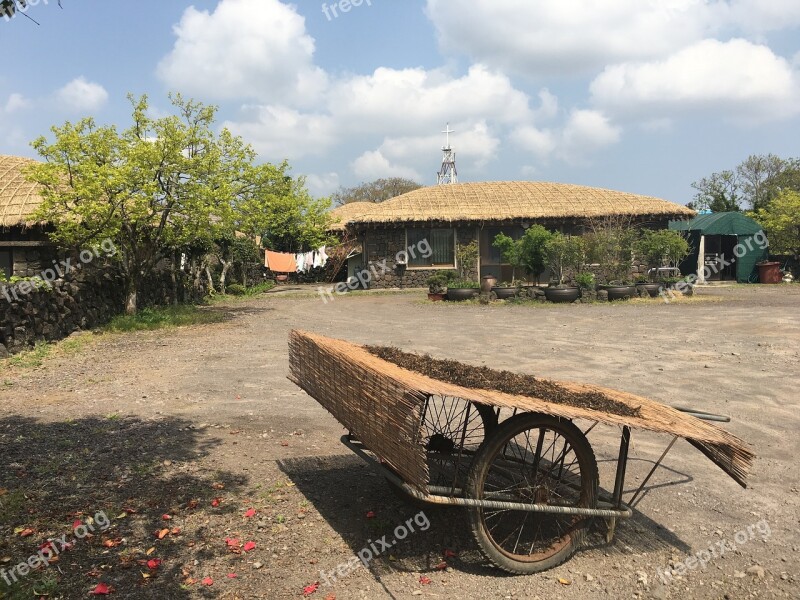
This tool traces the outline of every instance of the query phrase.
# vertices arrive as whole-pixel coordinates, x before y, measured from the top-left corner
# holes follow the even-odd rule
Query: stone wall
[[[36,289],[27,281],[12,285],[0,284],[0,358],[23,351],[41,341],[53,341],[62,339],[77,331],[88,330],[107,323],[113,317],[125,311],[125,282],[116,269],[108,266],[75,271],[63,279],[54,280],[50,289],[40,284]],[[139,292],[138,307],[172,304],[176,294],[179,302],[193,302],[204,295],[204,290],[194,290],[188,277],[182,273],[174,283],[170,271],[161,271],[147,279]]]
[[[31,285],[0,286],[0,359],[33,346],[37,341],[52,341],[63,338],[76,331],[90,329],[106,322],[124,308],[124,286],[119,276],[108,270],[99,270],[92,273],[55,281],[50,288],[29,289]]]

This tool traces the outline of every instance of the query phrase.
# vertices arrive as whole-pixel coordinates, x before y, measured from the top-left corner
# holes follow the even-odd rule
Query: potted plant
[[[458,279],[450,283],[447,288],[447,300],[452,301],[462,301],[472,299],[480,294],[480,284],[474,280],[464,279]]]
[[[602,277],[607,283],[603,285],[598,285],[598,289],[607,290],[609,301],[630,298],[638,294],[631,278],[633,251],[633,245],[636,238],[635,230],[630,226],[630,219],[619,215],[590,221],[591,231],[584,236],[588,255],[590,262],[598,264]]]
[[[594,274],[590,272],[581,272],[575,275],[575,281],[581,292],[581,297],[587,297],[593,300],[596,299],[596,294],[595,290],[596,284],[596,279]]]
[[[479,257],[479,248],[477,239],[467,244],[458,244],[456,248],[456,256],[458,269],[459,279],[451,282],[447,287],[447,300],[464,300],[472,298],[480,293],[480,284],[472,279],[478,263]]]
[[[667,230],[645,230],[633,246],[637,255],[647,262],[650,273],[657,273],[659,267],[668,267],[675,270],[689,253],[690,249],[687,241],[679,232]],[[645,291],[652,297],[657,297],[663,284],[646,277],[644,281],[637,283],[637,287],[640,291],[641,296]]]
[[[440,301],[444,300],[446,294],[449,278],[444,272],[440,272],[428,277],[427,282],[429,290],[428,299],[432,301]]]
[[[496,299],[503,300],[515,297],[519,293],[519,288],[516,283],[504,281],[499,283],[494,287],[492,289],[492,293],[495,295]]]
[[[573,302],[580,297],[580,288],[575,286],[565,286],[564,281],[565,271],[570,268],[577,270],[583,265],[584,249],[582,240],[575,236],[567,236],[559,232],[555,232],[545,246],[545,255],[550,269],[554,278],[553,283],[545,289],[545,295],[548,301],[559,303],[566,303]]]

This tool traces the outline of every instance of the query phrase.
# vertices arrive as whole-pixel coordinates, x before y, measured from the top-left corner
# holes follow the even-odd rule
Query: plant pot
[[[608,299],[609,301],[629,299],[637,295],[637,290],[635,285],[609,285],[601,287],[608,292]]]
[[[497,278],[492,275],[487,275],[482,277],[480,291],[487,294],[491,292],[493,288],[497,283]]]
[[[446,294],[444,293],[428,293],[428,300],[433,301],[441,301],[445,300]]]
[[[580,289],[577,287],[549,287],[544,289],[545,295],[548,301],[556,303],[572,303],[580,297]]]
[[[495,293],[498,300],[503,300],[515,297],[517,295],[518,287],[493,287],[491,291]]]
[[[476,297],[480,294],[480,288],[448,288],[447,293],[447,300],[452,301],[463,301],[472,299]]]
[[[659,293],[661,289],[662,285],[658,283],[639,283],[635,285],[640,296],[644,297],[646,294],[653,298],[658,297]]]

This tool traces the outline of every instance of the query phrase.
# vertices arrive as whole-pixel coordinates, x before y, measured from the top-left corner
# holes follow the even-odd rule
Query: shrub
[[[239,284],[231,284],[226,287],[226,293],[231,295],[238,296],[242,296],[247,293],[247,289],[243,285]]]
[[[583,273],[578,273],[575,277],[576,282],[580,288],[587,289],[593,289],[595,286],[595,277],[593,273],[587,272],[581,272]]]

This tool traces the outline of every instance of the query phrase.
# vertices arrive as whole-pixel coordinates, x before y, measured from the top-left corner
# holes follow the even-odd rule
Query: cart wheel
[[[570,420],[535,413],[524,413],[511,418],[497,428],[475,456],[466,485],[466,498],[596,508],[599,477],[595,458],[587,438]],[[557,514],[470,507],[468,511],[472,533],[485,556],[499,568],[514,574],[530,574],[553,568],[571,557],[584,540],[591,518]]]
[[[429,468],[429,481],[431,485],[460,487],[464,485],[474,456],[486,437],[497,428],[498,418],[493,407],[470,402],[457,398],[430,397],[426,403],[420,429],[418,443],[424,447],[427,455]],[[387,480],[398,497],[417,506],[424,504]]]

